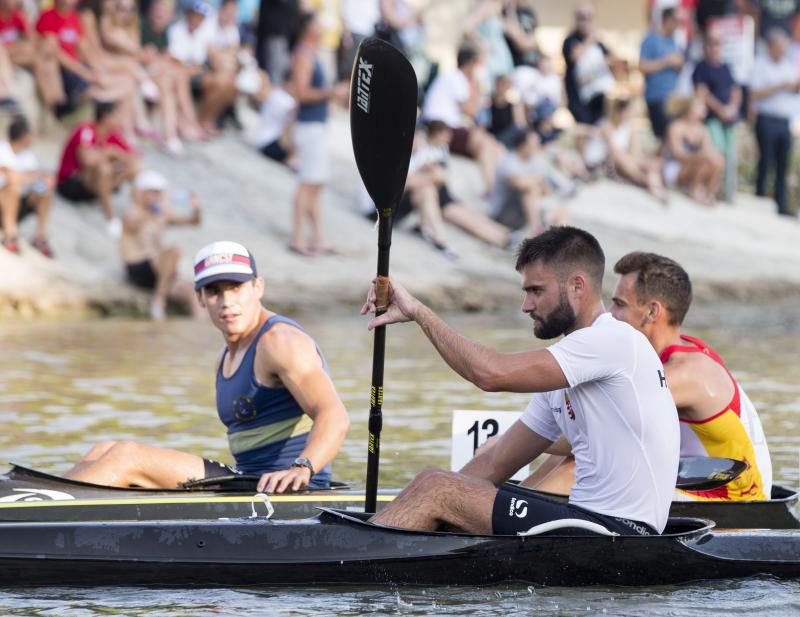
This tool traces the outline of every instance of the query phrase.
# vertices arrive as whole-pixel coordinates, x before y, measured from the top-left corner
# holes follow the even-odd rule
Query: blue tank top
[[[286,469],[290,467],[295,458],[300,456],[306,444],[313,422],[285,387],[266,387],[257,381],[254,372],[254,363],[258,340],[275,324],[284,323],[303,330],[295,321],[275,314],[266,321],[249,347],[235,373],[229,379],[223,376],[222,369],[227,349],[223,352],[216,378],[216,399],[219,418],[227,429],[230,450],[235,459],[237,470],[247,474],[258,474]],[[313,488],[328,488],[331,477],[331,465],[315,472],[309,486]],[[327,372],[328,366],[318,346],[317,351],[323,362],[323,369]]]
[[[297,113],[297,121],[302,122],[325,122],[327,118],[328,104],[328,100],[325,100],[314,103],[308,103],[300,104]],[[320,89],[326,86],[326,81],[322,65],[318,58],[315,58],[315,62],[310,86],[315,89]]]

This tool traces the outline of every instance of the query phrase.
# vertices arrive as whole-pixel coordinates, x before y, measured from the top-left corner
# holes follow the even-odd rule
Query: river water
[[[136,321],[94,320],[70,322],[4,323],[0,329],[0,458],[59,474],[100,438],[135,439],[229,461],[225,436],[214,412],[212,367],[222,340],[209,324],[175,320],[161,324]],[[92,589],[0,590],[0,615],[191,615],[424,614],[695,615],[724,612],[731,614],[800,614],[800,583],[768,580],[748,580],[645,589],[601,588],[577,589],[527,587],[422,589],[417,588],[268,590],[192,590]],[[800,312],[790,303],[766,306],[717,304],[693,307],[688,329],[717,348],[759,409],[770,444],[776,481],[794,486],[800,482]],[[455,409],[522,409],[528,400],[525,395],[485,394],[451,373],[414,325],[401,325],[388,329],[381,470],[381,486],[400,486],[426,465],[448,466],[451,411]],[[372,339],[363,319],[345,314],[296,316],[320,343],[330,363],[333,378],[354,422],[335,468],[336,478],[363,482]],[[541,346],[531,333],[530,321],[510,310],[507,314],[451,316],[448,320],[467,335],[506,352]]]

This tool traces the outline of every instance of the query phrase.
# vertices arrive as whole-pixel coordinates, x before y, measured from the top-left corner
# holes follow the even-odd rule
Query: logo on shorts
[[[651,535],[650,531],[643,525],[637,523],[629,519],[624,518],[614,517],[621,523],[629,527],[633,530],[640,535],[647,536]]]
[[[373,70],[373,65],[366,62],[363,58],[359,58],[358,72],[356,94],[356,100],[358,108],[365,113],[369,114],[370,100],[370,87]]]
[[[527,514],[528,510],[528,505],[527,501],[522,499],[512,498],[510,502],[509,516],[515,516],[519,518],[525,518]]]

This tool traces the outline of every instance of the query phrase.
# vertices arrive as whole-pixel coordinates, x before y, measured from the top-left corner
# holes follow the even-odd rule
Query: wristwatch
[[[291,466],[294,467],[305,467],[309,469],[311,476],[315,475],[315,471],[312,464],[308,458],[303,457],[299,457],[294,460]]]

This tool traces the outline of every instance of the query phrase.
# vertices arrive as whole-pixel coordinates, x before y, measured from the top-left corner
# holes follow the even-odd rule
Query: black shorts
[[[288,155],[288,153],[284,147],[280,143],[278,139],[264,146],[259,149],[262,154],[271,159],[281,163],[284,163]]]
[[[644,523],[593,512],[572,504],[552,500],[528,489],[511,484],[504,484],[499,489],[493,505],[492,522],[493,534],[504,535],[515,535],[537,525],[556,520],[573,518],[593,522],[621,535],[659,535],[653,528]],[[583,535],[592,533],[574,528],[563,531],[554,531],[553,534],[564,533],[571,535]]]
[[[59,182],[57,186],[57,191],[59,195],[71,202],[86,202],[95,200],[97,195],[88,188],[83,182],[79,175],[75,174]]]
[[[204,458],[203,460],[204,466],[204,479],[220,477],[232,475],[242,475],[241,472],[230,466],[213,460]]]
[[[61,118],[67,115],[76,109],[82,101],[90,86],[89,83],[77,74],[65,68],[61,67],[60,71],[66,99],[65,103],[57,104],[54,111],[57,118]]]
[[[404,192],[400,201],[395,209],[393,213],[393,222],[398,222],[411,213],[414,209],[409,190]],[[438,199],[440,207],[443,211],[450,203],[454,203],[458,200],[451,194],[447,185],[440,185],[438,191]],[[377,215],[371,219],[373,220],[377,219]]]
[[[17,218],[18,222],[22,220],[31,214],[36,212],[35,208],[31,202],[31,195],[25,195],[21,198]]]
[[[126,264],[126,269],[129,281],[135,286],[141,288],[151,290],[156,287],[157,279],[157,274],[153,268],[151,262],[146,260],[141,262]]]

